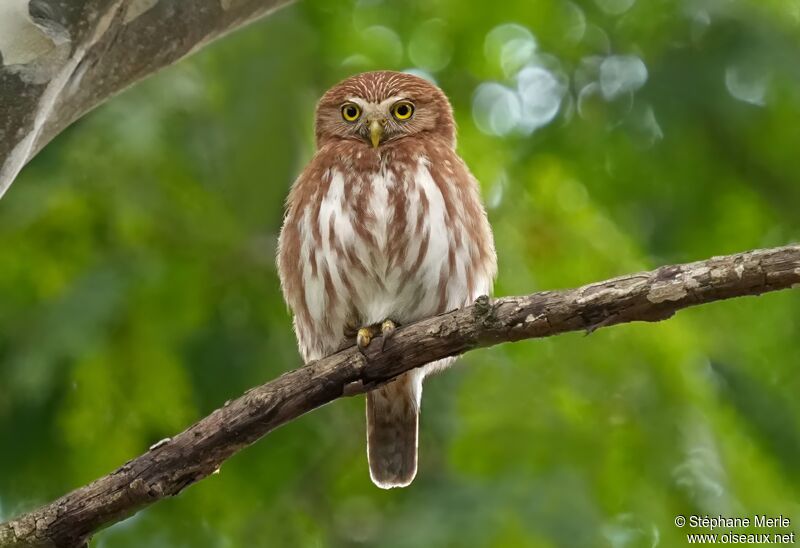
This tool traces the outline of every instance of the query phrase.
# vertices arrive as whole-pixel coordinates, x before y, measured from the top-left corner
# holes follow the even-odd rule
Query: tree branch
[[[226,459],[283,424],[340,397],[368,390],[406,371],[438,359],[505,342],[544,337],[571,331],[591,332],[599,328],[634,321],[659,321],[668,318],[680,309],[709,302],[789,288],[800,283],[800,244],[727,256],[681,265],[665,266],[653,271],[633,274],[569,290],[547,291],[526,296],[491,299],[482,296],[471,306],[431,318],[400,328],[382,353],[376,343],[368,348],[366,358],[352,347],[285,374],[229,402],[173,438],[155,447],[105,476],[15,520],[0,525],[0,546],[81,546],[97,530],[118,521],[163,498],[174,495],[216,471]]]
[[[214,39],[287,3],[292,0],[102,0],[0,0],[0,198],[5,193],[21,169],[43,146],[75,120],[113,95],[139,80],[178,60]]]

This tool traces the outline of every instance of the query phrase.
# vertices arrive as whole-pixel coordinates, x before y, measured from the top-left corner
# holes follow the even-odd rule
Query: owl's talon
[[[357,346],[360,352],[365,355],[365,350],[369,345],[372,339],[372,331],[369,327],[365,327],[358,330],[357,334],[356,339]]]
[[[381,341],[381,351],[385,349],[386,342],[394,336],[397,326],[395,322],[387,318],[381,325],[382,340]]]

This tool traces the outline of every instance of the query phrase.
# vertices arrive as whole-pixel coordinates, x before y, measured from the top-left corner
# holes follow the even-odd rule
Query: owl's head
[[[325,93],[318,103],[316,115],[316,135],[318,148],[334,140],[353,140],[375,148],[410,136],[438,138],[455,147],[455,126],[449,101],[439,88],[425,79],[410,74],[388,71],[377,71],[359,74],[343,80]]]

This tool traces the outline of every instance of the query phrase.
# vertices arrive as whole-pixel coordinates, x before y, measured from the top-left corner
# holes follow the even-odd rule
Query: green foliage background
[[[300,364],[273,261],[287,187],[313,152],[313,106],[324,89],[351,73],[374,68],[409,69],[421,59],[452,100],[460,130],[459,150],[482,183],[497,241],[500,266],[497,295],[573,286],[640,269],[800,240],[800,11],[795,1],[629,0],[515,0],[504,2],[365,0],[338,3],[306,0],[224,39],[119,96],[71,127],[27,167],[0,205],[0,518],[9,518],[105,473],[249,388]],[[427,385],[423,410],[420,472],[412,488],[387,492],[373,488],[367,473],[362,399],[344,399],[293,422],[228,462],[217,475],[97,535],[93,546],[539,546],[681,546],[686,532],[673,526],[674,515],[780,513],[800,524],[800,378],[798,374],[800,294],[796,291],[731,301],[687,311],[666,323],[630,325],[477,351]],[[473,113],[473,94],[483,82],[515,83],[484,43],[489,31],[509,22],[528,28],[541,51],[557,59],[570,84],[556,119],[529,135],[516,130],[502,137],[481,133]],[[577,107],[581,60],[610,54],[638,55],[647,67],[647,83],[619,100],[597,99]],[[736,97],[732,75],[743,79],[751,101]]]

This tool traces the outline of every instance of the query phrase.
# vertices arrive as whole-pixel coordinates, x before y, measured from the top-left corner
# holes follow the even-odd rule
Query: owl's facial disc
[[[400,143],[407,139],[437,140],[451,147],[455,147],[455,126],[450,105],[444,93],[433,84],[419,77],[410,74],[388,71],[378,71],[359,74],[344,80],[326,92],[317,105],[315,128],[317,147],[321,148],[329,143],[347,141],[354,145],[372,149],[377,152]]]

